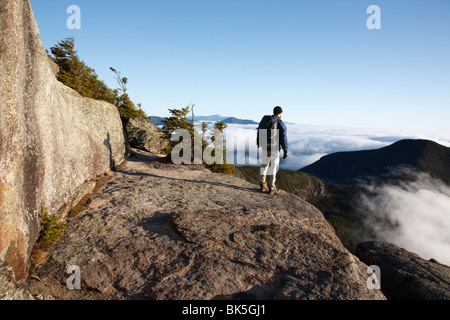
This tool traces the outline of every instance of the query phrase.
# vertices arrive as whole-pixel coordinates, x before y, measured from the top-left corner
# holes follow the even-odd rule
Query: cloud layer
[[[431,178],[427,173],[416,174],[415,182],[398,185],[370,186],[369,190],[372,196],[362,196],[360,204],[361,208],[366,212],[366,223],[375,233],[378,240],[389,242],[418,254],[425,259],[433,258],[446,265],[450,265],[450,187],[446,185],[440,180]]]
[[[293,170],[298,170],[317,161],[323,156],[331,153],[343,151],[350,151],[382,148],[403,139],[425,139],[432,140],[443,145],[450,147],[450,133],[435,132],[421,133],[396,130],[361,128],[331,127],[321,126],[288,124],[289,158],[281,161],[281,168]],[[240,125],[230,124],[226,130],[225,134],[228,147],[232,143],[239,152],[240,159],[245,159],[245,155],[246,145],[250,150],[250,159],[247,159],[247,164],[256,164],[257,159],[256,154],[256,134],[257,130],[255,125]],[[237,165],[246,164],[244,160],[244,163],[238,162]]]

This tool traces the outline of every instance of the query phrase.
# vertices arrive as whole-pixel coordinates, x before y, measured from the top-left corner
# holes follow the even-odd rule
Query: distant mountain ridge
[[[215,121],[213,122],[221,121],[225,122],[227,124],[253,124],[257,125],[258,123],[252,120],[245,119],[241,119],[234,117],[226,117],[216,114],[217,115],[205,116],[194,116],[194,121]],[[149,118],[156,126],[164,125],[164,117],[154,116],[150,116]]]
[[[428,173],[433,177],[438,178],[450,185],[450,148],[441,145],[435,142],[428,140],[402,140],[381,149],[335,153],[325,156],[316,162],[299,170],[314,175],[320,179],[325,183],[336,183],[345,184],[354,182],[359,179],[373,176],[378,177],[389,174],[394,169],[403,166],[418,170],[419,171]]]
[[[222,121],[228,124],[253,124],[258,125],[258,123],[252,120],[239,119],[234,117],[230,117],[223,120]]]
[[[229,117],[222,116],[218,114],[214,114],[216,115],[204,116],[194,116],[194,120],[197,121],[222,121]]]
[[[162,122],[164,119],[163,117],[155,116],[148,116],[149,120],[153,122],[156,126],[164,125],[164,123]]]

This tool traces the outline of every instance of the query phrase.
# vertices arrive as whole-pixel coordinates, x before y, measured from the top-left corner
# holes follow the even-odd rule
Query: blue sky
[[[32,5],[44,45],[48,49],[59,41],[71,36],[75,37],[78,54],[111,87],[118,87],[109,68],[113,66],[129,78],[128,88],[133,101],[141,103],[148,115],[168,116],[167,108],[179,108],[195,103],[197,115],[221,114],[258,121],[277,105],[284,107],[284,121],[304,124],[425,130],[448,130],[450,115],[450,1],[372,0],[132,0],[125,1],[113,0],[31,0]],[[369,15],[365,12],[370,5],[378,5],[381,10],[381,30],[370,30],[365,26]],[[78,5],[81,10],[81,30],[69,30],[65,24],[69,16],[66,11],[70,5]]]

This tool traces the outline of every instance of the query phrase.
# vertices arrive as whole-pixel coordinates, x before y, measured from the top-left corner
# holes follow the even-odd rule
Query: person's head
[[[283,111],[284,110],[280,107],[278,106],[274,108],[274,115],[277,116],[281,118]]]

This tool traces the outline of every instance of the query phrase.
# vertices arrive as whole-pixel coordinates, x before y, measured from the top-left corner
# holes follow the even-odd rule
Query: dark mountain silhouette
[[[325,190],[323,194],[316,197],[311,197],[307,200],[318,208],[324,215],[327,220],[335,229],[341,241],[352,252],[357,244],[368,239],[374,239],[377,234],[364,223],[366,213],[359,205],[359,198],[368,192],[366,185],[402,184],[417,179],[416,172],[425,172],[434,178],[438,178],[450,185],[450,149],[429,140],[402,140],[381,149],[350,152],[341,152],[328,155],[311,165],[298,171],[309,173],[321,179],[325,184]],[[386,227],[395,228],[385,220]]]
[[[395,169],[406,167],[419,171],[428,173],[433,177],[438,178],[450,185],[450,148],[440,145],[435,142],[427,140],[401,140],[389,146],[380,149],[348,152],[341,152],[332,154],[325,156],[313,164],[299,170],[299,171],[309,173],[319,178],[325,183],[331,183],[346,184],[354,182],[359,179],[371,177],[381,177],[392,174]]]

